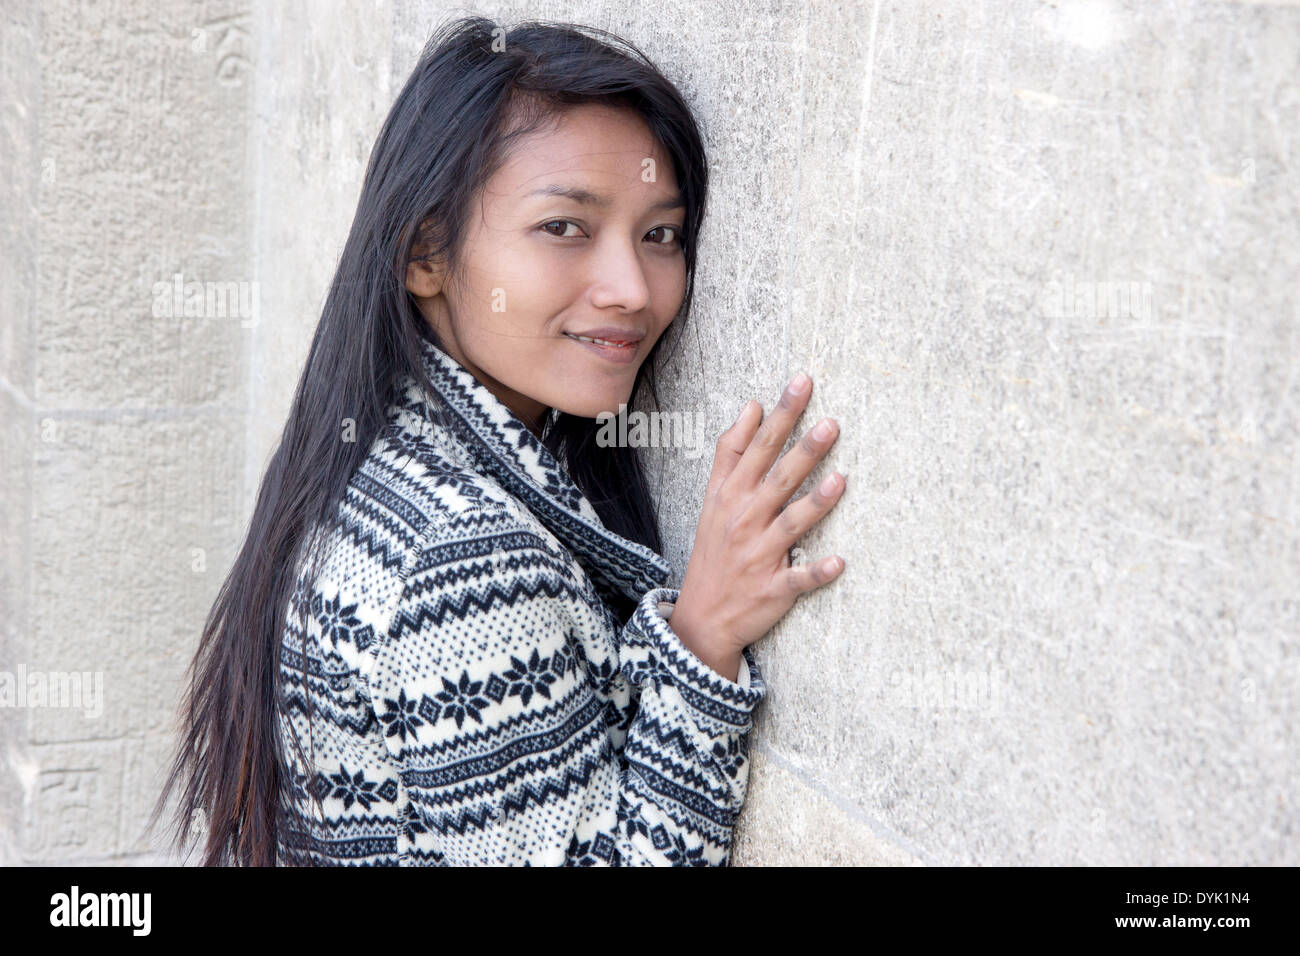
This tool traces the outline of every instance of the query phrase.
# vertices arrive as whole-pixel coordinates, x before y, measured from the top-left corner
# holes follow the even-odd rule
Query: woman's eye
[[[660,226],[652,230],[648,235],[667,230],[672,233],[672,238],[666,242],[657,240],[657,244],[668,245],[672,245],[679,242],[681,238],[680,231],[677,227],[671,226]]]
[[[550,231],[548,227],[557,226],[564,227],[573,226],[577,229],[576,223],[565,220],[555,220],[544,224],[540,227],[551,234],[563,238],[574,238],[574,236],[570,236]]]
[[[554,220],[543,224],[540,228],[559,238],[576,238],[583,234],[575,222],[567,220]],[[667,240],[661,239],[652,239],[654,244],[669,246],[681,243],[681,230],[674,226],[659,226],[646,235],[653,238],[657,233],[669,232],[670,236]],[[577,234],[568,234],[566,229],[571,226],[578,230]]]

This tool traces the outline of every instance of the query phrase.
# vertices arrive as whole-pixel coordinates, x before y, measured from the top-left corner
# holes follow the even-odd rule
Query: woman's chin
[[[621,404],[627,404],[628,398],[624,394],[604,399],[594,400],[587,402],[567,402],[562,406],[558,406],[561,411],[574,416],[593,419],[619,414]]]

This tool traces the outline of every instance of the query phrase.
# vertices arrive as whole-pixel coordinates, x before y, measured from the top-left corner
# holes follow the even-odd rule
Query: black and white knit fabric
[[[499,399],[445,352],[426,340],[425,365],[444,408],[441,420],[410,376],[340,505],[342,529],[315,544],[326,555],[321,575],[308,586],[301,572],[282,631],[282,744],[293,769],[296,821],[280,838],[281,862],[290,846],[317,865],[729,865],[734,825],[746,797],[753,712],[767,691],[748,648],[735,683],[712,670],[686,648],[668,624],[678,590],[665,586],[670,570],[663,557],[610,531],[553,455]],[[609,607],[615,593],[637,602],[630,619],[621,623]],[[313,765],[305,768],[286,742],[295,733]]]

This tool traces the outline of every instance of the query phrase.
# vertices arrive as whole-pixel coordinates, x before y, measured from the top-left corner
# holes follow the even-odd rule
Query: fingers
[[[706,498],[711,497],[737,466],[754,435],[754,431],[761,419],[761,405],[758,417],[753,414],[756,403],[751,399],[742,410],[736,421],[719,438],[715,454],[712,472],[706,488]]]
[[[826,418],[809,430],[797,444],[773,466],[756,489],[754,507],[757,513],[770,521],[785,505],[818,463],[823,459],[838,437],[838,425],[833,418]]]
[[[812,382],[808,376],[802,373],[784,389],[776,406],[758,428],[731,474],[729,480],[738,484],[741,488],[752,489],[761,482],[789,437],[796,421],[806,406],[812,392]]]
[[[797,500],[779,514],[764,533],[768,548],[787,550],[815,524],[821,520],[839,501],[845,489],[845,478],[838,472],[833,472],[823,479],[813,491]]]
[[[795,594],[802,594],[822,586],[836,579],[845,567],[842,557],[836,555],[814,563],[794,566],[786,569],[781,573],[784,577],[786,587]]]

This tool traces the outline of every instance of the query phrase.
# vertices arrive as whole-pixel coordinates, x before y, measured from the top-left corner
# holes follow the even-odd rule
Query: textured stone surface
[[[7,862],[129,862],[156,857],[136,836],[135,819],[156,799],[162,762],[158,740],[170,739],[185,668],[242,530],[249,329],[238,314],[204,304],[202,313],[170,315],[157,308],[156,283],[249,283],[252,177],[248,163],[251,57],[234,4],[120,4],[22,3],[5,6],[3,69],[6,89],[4,182],[13,185],[5,203],[2,373],[5,408],[4,639],[1,670],[100,676],[102,714],[77,705],[4,708],[0,856]]]
[[[786,380],[806,369],[816,385],[802,428],[833,414],[842,438],[805,489],[834,467],[849,475],[842,504],[801,543],[810,556],[845,555],[841,580],[808,596],[755,647],[771,696],[757,723],[750,800],[738,829],[735,864],[1300,864],[1295,788],[1300,672],[1300,459],[1296,116],[1300,114],[1300,7],[1293,3],[932,0],[774,3],[608,9],[580,3],[552,15],[614,29],[643,47],[682,88],[705,130],[713,179],[694,309],[666,371],[665,409],[703,415],[707,450],[654,449],[670,560],[684,571],[715,440],[750,396],[771,408]],[[370,144],[443,6],[397,1],[292,5],[12,3],[4,10],[0,182],[7,184],[0,262],[0,405],[4,412],[0,665],[103,671],[106,712],[92,721],[71,710],[0,709],[0,860],[152,862],[157,850],[139,836],[168,745],[168,723],[205,614],[238,544],[348,231]],[[179,271],[188,279],[255,284],[258,319],[154,317],[152,286]]]
[[[768,866],[867,866],[917,866],[925,863],[893,833],[862,813],[828,785],[805,769],[778,757],[761,744],[753,752],[750,795],[736,830],[733,865]]]
[[[0,517],[0,669],[10,669],[26,655],[30,642],[32,559],[30,546],[31,458],[37,437],[31,397],[32,383],[31,361],[37,280],[34,236],[38,229],[37,193],[40,178],[38,120],[40,92],[39,74],[28,67],[38,56],[39,35],[37,6],[34,2],[7,5],[0,15],[0,82],[7,104],[0,112],[0,183],[4,189],[0,220],[0,480],[2,484]],[[26,711],[0,706],[0,866],[19,859],[23,811],[29,792],[21,785],[22,746],[26,736]]]
[[[803,427],[830,413],[842,424],[838,446],[804,489],[835,467],[849,475],[844,500],[802,543],[812,557],[840,552],[848,563],[839,582],[806,598],[757,646],[773,695],[756,735],[812,792],[822,786],[926,863],[1258,864],[1300,861],[1294,798],[1298,611],[1296,224],[1300,224],[1290,117],[1297,115],[1300,10],[1285,6],[951,3],[794,6],[776,36],[757,26],[746,48],[782,56],[725,58],[726,69],[695,71],[698,88],[748,90],[762,109],[711,101],[705,120],[719,144],[706,294],[694,319],[699,350],[681,366],[675,408],[724,390],[735,397],[710,412],[716,436],[750,394],[770,409],[787,378],[806,369],[817,384]],[[793,858],[803,842],[781,831],[788,796],[756,787],[736,863]],[[676,564],[683,569],[709,464],[665,455]],[[693,31],[700,43],[728,43],[728,26]],[[866,846],[847,855],[874,862]]]

